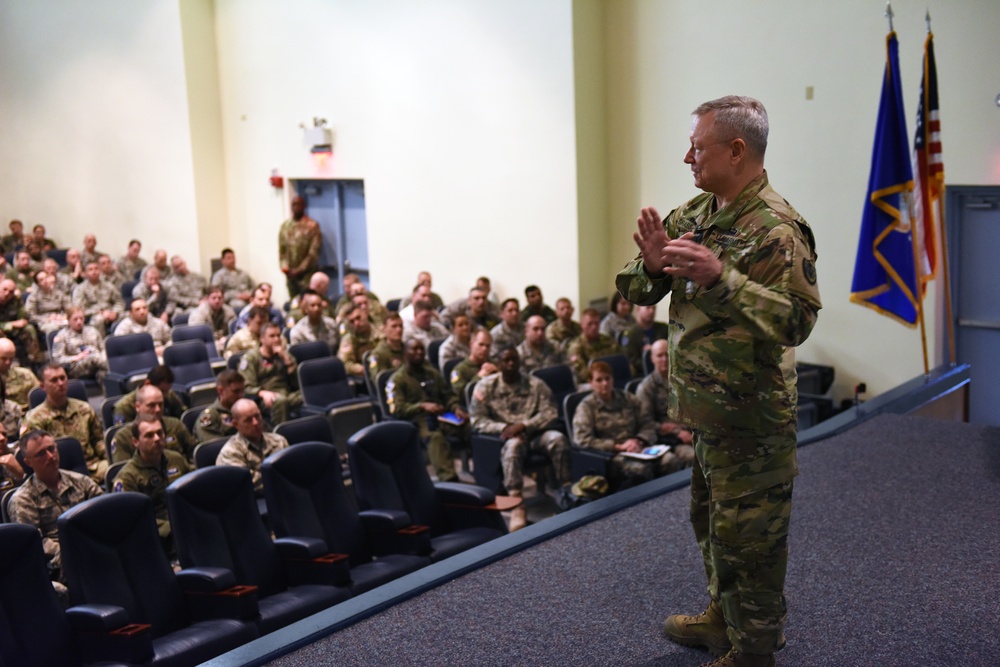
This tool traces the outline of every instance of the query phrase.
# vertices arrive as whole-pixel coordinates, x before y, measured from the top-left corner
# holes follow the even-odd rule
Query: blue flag
[[[913,327],[917,321],[918,309],[912,225],[912,198],[914,186],[899,72],[898,45],[894,31],[887,36],[887,59],[874,141],[872,161],[850,299]]]

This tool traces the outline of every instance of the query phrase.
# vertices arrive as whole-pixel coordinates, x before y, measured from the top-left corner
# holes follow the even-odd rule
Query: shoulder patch
[[[450,382],[453,384],[460,380],[461,378],[460,374],[457,369],[453,369],[450,375]]]
[[[810,258],[803,258],[803,273],[805,278],[810,285],[815,285],[817,280],[815,264]]]
[[[239,365],[239,370],[242,371],[246,371],[248,367],[248,362],[245,354],[240,360]]]
[[[120,480],[116,480],[113,487],[113,491],[116,492],[122,492],[124,491],[123,482]]]

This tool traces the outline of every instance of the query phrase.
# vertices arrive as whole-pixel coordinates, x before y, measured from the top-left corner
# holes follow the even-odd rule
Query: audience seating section
[[[116,396],[125,394],[132,390],[134,385],[142,382],[150,370],[159,363],[152,337],[149,333],[138,333],[119,336],[110,336],[106,339],[105,347],[109,371],[104,378],[105,396]]]

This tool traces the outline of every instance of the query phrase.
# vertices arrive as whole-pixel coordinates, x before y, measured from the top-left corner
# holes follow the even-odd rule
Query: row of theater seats
[[[353,436],[348,444],[358,512],[343,485],[339,453],[330,443],[299,443],[270,456],[262,469],[272,539],[260,515],[248,471],[232,467],[208,467],[183,476],[168,488],[167,501],[178,557],[184,569],[175,573],[162,549],[150,500],[141,494],[119,493],[93,498],[65,512],[58,521],[63,566],[73,606],[64,613],[49,583],[38,531],[28,525],[0,525],[0,619],[7,630],[0,633],[0,663],[47,667],[91,664],[193,665],[436,561],[499,537],[506,533],[494,493],[468,484],[432,483],[424,464],[416,427],[401,421],[369,426]]]

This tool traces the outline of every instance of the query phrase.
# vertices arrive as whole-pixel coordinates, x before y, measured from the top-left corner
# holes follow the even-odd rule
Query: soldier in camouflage
[[[219,374],[216,378],[217,399],[208,407],[201,412],[195,426],[195,437],[198,442],[203,442],[214,438],[231,436],[236,433],[236,429],[231,410],[236,401],[244,397],[245,387],[245,381],[238,371],[227,369]]]
[[[135,280],[139,272],[147,266],[147,262],[139,256],[142,247],[141,242],[136,239],[131,239],[128,245],[126,254],[119,258],[116,263],[117,267],[127,281]]]
[[[422,301],[413,303],[413,318],[404,325],[403,343],[415,338],[421,340],[426,349],[435,341],[442,341],[450,335],[448,330],[443,324],[436,320],[436,313],[428,302]]]
[[[339,349],[340,335],[337,324],[333,319],[324,315],[324,308],[326,304],[324,297],[312,290],[307,289],[300,295],[300,303],[305,316],[296,323],[289,333],[290,343],[294,345],[305,342],[322,341],[327,343],[331,350]]]
[[[342,338],[337,354],[338,358],[343,362],[346,374],[356,378],[363,378],[365,371],[363,360],[366,353],[375,349],[381,339],[380,335],[372,326],[370,321],[365,315],[364,311],[352,303],[345,307],[344,315],[349,325],[349,330]]]
[[[270,455],[288,446],[287,440],[280,435],[264,432],[262,415],[256,403],[248,399],[240,399],[233,405],[232,412],[237,432],[221,449],[216,460],[216,465],[226,465],[247,468],[250,472],[255,492],[259,495],[263,493],[263,484],[260,469],[262,462]]]
[[[14,265],[6,271],[6,277],[14,282],[17,290],[23,293],[29,292],[33,287],[34,274],[42,267],[35,267],[32,263],[31,257],[26,250],[20,250],[15,254]]]
[[[170,558],[174,552],[166,501],[166,488],[174,481],[191,470],[189,463],[181,454],[166,448],[166,438],[164,428],[159,418],[150,414],[143,414],[126,427],[135,443],[134,452],[114,479],[113,492],[138,492],[150,498],[155,516],[158,532],[165,550]]]
[[[573,320],[574,308],[571,301],[566,298],[559,298],[556,303],[556,313],[557,319],[548,325],[546,331],[546,338],[562,350],[565,351],[569,344],[582,333],[581,325]]]
[[[142,298],[137,298],[130,303],[129,313],[116,328],[113,335],[122,336],[137,333],[148,333],[152,337],[155,351],[158,357],[162,357],[163,351],[170,342],[170,328],[162,319],[152,316],[146,301]]]
[[[110,443],[111,457],[113,462],[128,461],[135,452],[134,425],[144,416],[154,417],[161,425],[163,430],[163,443],[166,449],[176,452],[188,461],[193,462],[194,452],[197,442],[183,423],[177,418],[164,415],[164,396],[159,388],[150,383],[139,388],[136,392],[136,417],[116,432]]]
[[[467,299],[461,299],[448,305],[442,315],[446,324],[452,324],[457,314],[465,314],[474,328],[481,327],[490,330],[501,321],[487,300],[489,292],[477,286],[470,289]]]
[[[442,343],[438,350],[438,361],[439,369],[443,374],[445,365],[449,361],[455,359],[464,359],[470,354],[471,336],[471,324],[467,315],[461,314],[454,317],[451,333]]]
[[[731,96],[703,104],[695,110],[685,162],[691,166],[695,186],[706,191],[662,218],[653,207],[642,209],[634,237],[641,253],[617,277],[618,290],[632,303],[652,305],[670,293],[670,362],[671,414],[694,429],[696,458],[692,475],[691,517],[708,576],[709,608],[698,616],[673,615],[665,621],[665,633],[676,642],[728,653],[714,666],[775,665],[773,653],[783,646],[786,615],[784,584],[793,477],[797,474],[795,403],[781,364],[786,347],[800,345],[811,332],[821,305],[817,287],[814,240],[807,222],[770,186],[764,164],[768,125],[764,106],[750,98]]]
[[[89,477],[59,468],[59,454],[53,435],[43,430],[32,430],[25,433],[20,440],[25,462],[33,469],[33,473],[12,495],[7,509],[12,522],[35,526],[41,534],[44,553],[48,559],[48,567],[54,579],[61,579],[61,555],[57,527],[57,519],[63,512],[84,501],[102,494],[102,488]]]
[[[222,287],[225,301],[235,312],[239,312],[249,303],[255,284],[250,275],[236,267],[236,259],[235,252],[230,248],[224,248],[221,253],[221,259],[222,267],[211,276],[211,285]]]
[[[99,257],[103,254],[96,250],[97,241],[95,234],[85,234],[83,241],[83,248],[80,252],[81,261],[84,266],[92,262],[97,262]]]
[[[404,353],[403,342],[403,323],[401,317],[396,313],[390,313],[383,326],[382,339],[375,347],[369,357],[367,371],[371,380],[374,382],[380,373],[387,370],[397,370],[402,366]]]
[[[109,255],[102,254],[98,256],[97,261],[101,276],[101,280],[113,286],[120,291],[121,287],[127,280],[124,275],[120,272]]]
[[[25,237],[23,233],[23,223],[19,220],[15,219],[10,221],[9,225],[10,233],[3,236],[0,240],[0,246],[2,246],[3,254],[7,254],[18,250],[23,247],[25,241]]]
[[[527,374],[538,368],[544,368],[564,363],[564,357],[562,351],[556,346],[546,339],[546,321],[542,316],[532,315],[525,323],[525,340],[516,347],[521,360],[520,367]]]
[[[55,288],[56,279],[54,275],[44,271],[39,271],[35,276],[35,287],[29,295],[25,305],[25,311],[35,327],[45,335],[67,326],[67,310],[72,304],[70,296]]]
[[[234,355],[256,349],[259,345],[261,328],[270,321],[267,309],[259,306],[252,306],[249,312],[246,326],[238,330],[228,339],[223,354],[227,360]]]
[[[571,477],[569,444],[564,433],[550,428],[558,419],[558,413],[553,402],[551,391],[545,383],[534,377],[521,373],[519,355],[515,348],[509,347],[500,352],[497,363],[500,373],[491,375],[478,382],[473,390],[470,412],[473,430],[499,436],[503,442],[501,457],[505,488],[512,497],[523,497],[523,463],[530,451],[544,451],[552,462],[560,489],[561,506],[567,507]],[[526,525],[526,512],[523,504],[513,509],[510,530],[514,531]]]
[[[186,409],[185,405],[178,395],[172,389],[175,378],[170,368],[164,365],[159,365],[152,368],[144,381],[143,385],[152,385],[159,388],[164,398],[164,409],[163,414],[172,417],[180,418]],[[118,425],[133,421],[137,415],[137,390],[127,393],[115,403],[113,409],[113,424]]]
[[[0,331],[8,338],[12,340],[24,350],[22,361],[26,363],[42,363],[46,358],[39,345],[36,329],[30,322],[26,311],[16,291],[16,286],[11,279],[0,280]]]
[[[413,339],[405,345],[405,364],[391,376],[386,386],[389,410],[393,417],[412,422],[419,430],[421,439],[426,443],[428,455],[439,481],[458,481],[452,456],[452,450],[448,438],[457,438],[467,445],[469,437],[468,414],[462,407],[448,383],[426,362],[424,344],[418,339]],[[462,423],[458,425],[439,420],[440,416],[448,412],[454,413]]]
[[[235,312],[224,301],[224,294],[221,286],[214,285],[209,288],[207,296],[203,302],[194,309],[189,318],[188,325],[206,324],[211,327],[216,346],[220,353],[224,350],[225,342],[229,335],[229,323],[237,318]]]
[[[489,360],[492,343],[492,335],[484,329],[479,329],[473,336],[469,356],[454,367],[449,376],[448,380],[460,403],[464,405],[466,386],[470,383],[498,372],[498,368]]]
[[[52,360],[67,367],[70,378],[92,378],[102,380],[108,369],[104,344],[104,339],[94,327],[84,324],[84,314],[82,309],[72,305],[66,311],[68,319],[68,326],[55,335],[51,352]]]
[[[30,391],[36,387],[40,386],[38,379],[29,369],[19,366],[13,366],[13,362],[16,356],[16,347],[10,339],[0,337],[0,377],[5,382],[7,398],[20,406],[24,410],[28,409]]]
[[[525,288],[526,307],[521,311],[520,315],[522,322],[526,322],[531,317],[536,315],[542,317],[547,325],[553,322],[557,319],[556,313],[552,308],[545,304],[541,290],[537,285],[530,285]]]
[[[656,425],[657,443],[671,445],[674,453],[686,468],[694,462],[693,434],[691,430],[674,420],[670,415],[669,366],[669,345],[667,340],[658,340],[652,344],[651,355],[654,367],[651,373],[642,380],[635,393],[644,409],[652,418]]]
[[[208,284],[204,276],[195,272],[190,271],[183,257],[176,255],[171,258],[171,275],[164,282],[171,305],[171,317],[175,314],[189,313],[198,307],[205,295]]]
[[[138,300],[145,301],[149,314],[167,324],[174,311],[175,305],[173,298],[172,289],[162,276],[161,270],[154,264],[146,268],[143,273],[141,282],[134,286],[132,293],[133,303]]]
[[[103,481],[108,465],[100,420],[94,411],[87,402],[68,397],[68,376],[62,366],[55,362],[51,362],[43,368],[42,387],[46,393],[45,401],[27,412],[22,422],[22,432],[38,429],[49,432],[55,437],[69,436],[77,439],[81,444],[88,471],[98,484]]]
[[[616,292],[612,298],[610,310],[601,321],[599,329],[600,333],[608,336],[617,342],[621,334],[630,329],[636,324],[632,313],[633,305]]]
[[[271,423],[276,425],[289,419],[292,412],[302,406],[302,393],[297,389],[296,366],[295,360],[286,350],[279,325],[269,322],[261,328],[260,346],[246,353],[240,361],[239,370],[246,382],[246,390],[258,395],[266,409],[270,411]]]
[[[610,336],[599,332],[601,319],[599,314],[596,310],[589,308],[583,311],[580,324],[582,333],[568,345],[566,352],[568,363],[572,368],[578,384],[582,385],[586,383],[589,375],[588,366],[593,359],[621,353],[621,346]]]
[[[98,329],[102,334],[106,334],[110,326],[125,314],[125,305],[120,290],[109,283],[101,280],[99,264],[93,263],[85,268],[85,280],[76,287],[73,293],[73,304],[82,308],[88,323]]]
[[[5,398],[6,392],[5,382],[0,377],[0,424],[4,429],[5,433],[9,433],[15,435],[20,433],[20,427],[24,412],[20,405],[9,399]],[[0,453],[7,452],[5,443],[0,448]]]
[[[496,357],[501,349],[509,347],[517,347],[524,339],[524,327],[520,315],[520,309],[518,300],[514,298],[508,298],[501,303],[501,322],[490,330],[493,340],[491,350],[491,355]]]
[[[285,274],[289,297],[295,297],[307,286],[311,275],[319,269],[319,260],[322,244],[322,233],[317,222],[305,214],[306,204],[303,197],[296,195],[291,200],[292,217],[281,225],[278,238],[280,269]]]
[[[641,377],[646,374],[643,364],[643,357],[656,340],[667,340],[669,331],[666,323],[655,321],[656,307],[648,305],[646,306],[637,306],[634,313],[635,325],[621,334],[619,338],[619,342],[630,362],[633,377]]]

